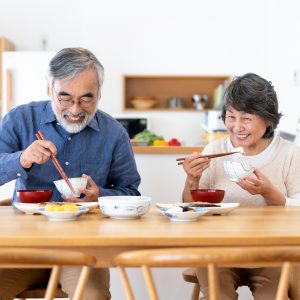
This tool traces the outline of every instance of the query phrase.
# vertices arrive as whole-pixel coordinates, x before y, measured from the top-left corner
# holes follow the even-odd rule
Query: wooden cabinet
[[[193,95],[207,95],[207,101],[202,111],[213,109],[217,109],[215,104],[216,96],[219,86],[225,86],[231,79],[231,75],[203,76],[170,76],[148,75],[125,75],[123,78],[123,111],[137,111],[137,109],[133,107],[131,100],[134,98],[140,97],[152,99],[156,98],[156,103],[154,107],[147,110],[154,111],[159,111],[164,110],[168,111],[173,110],[195,111],[194,104],[192,100]],[[177,108],[171,105],[170,98],[175,98],[184,100],[180,103],[184,103],[184,107]]]
[[[2,76],[4,71],[2,65],[2,53],[5,51],[11,51],[15,50],[15,48],[14,44],[7,39],[3,37],[0,36],[0,109],[2,105],[1,105],[3,97],[3,80]],[[10,76],[10,74],[7,75]],[[10,92],[9,90],[8,92]]]

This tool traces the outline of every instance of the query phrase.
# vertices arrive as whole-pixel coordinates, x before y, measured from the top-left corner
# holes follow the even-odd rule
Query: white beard
[[[83,130],[90,122],[93,118],[97,110],[97,107],[96,107],[94,112],[90,115],[89,115],[85,112],[83,112],[76,116],[84,117],[84,120],[80,123],[72,123],[68,122],[65,118],[65,116],[69,115],[70,116],[74,116],[69,112],[64,112],[60,114],[58,114],[55,107],[53,103],[53,101],[51,101],[52,108],[57,119],[59,123],[67,132],[72,133],[77,133]]]

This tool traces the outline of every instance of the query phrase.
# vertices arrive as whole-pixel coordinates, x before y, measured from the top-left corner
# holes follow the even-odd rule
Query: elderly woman
[[[278,105],[277,96],[271,83],[257,75],[249,73],[234,79],[230,84],[225,92],[222,113],[222,118],[229,132],[228,137],[214,141],[206,146],[203,153],[210,153],[231,152],[237,147],[243,147],[245,155],[235,155],[213,159],[201,158],[201,154],[194,153],[185,159],[183,166],[187,176],[183,193],[183,201],[188,202],[192,201],[190,190],[198,188],[220,188],[226,190],[223,202],[238,202],[242,205],[279,205],[283,206],[300,205],[300,149],[292,143],[274,135],[274,131],[282,115],[278,111]],[[276,290],[280,273],[280,269],[260,268],[251,269],[233,268],[224,268],[219,271],[221,300],[237,299],[236,289],[242,285],[249,285],[255,299],[268,300],[275,299]],[[224,172],[223,167],[224,160],[229,160],[247,163],[254,167],[254,172],[251,176],[241,179],[236,183],[230,181]],[[205,299],[209,299],[207,284],[207,272],[203,269],[198,269],[197,276]],[[300,295],[293,295],[293,299],[300,299]]]

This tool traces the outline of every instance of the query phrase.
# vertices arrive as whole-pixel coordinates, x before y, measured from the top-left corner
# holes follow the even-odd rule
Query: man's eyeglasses
[[[97,95],[93,95],[92,93],[87,93],[87,94],[83,96],[79,99],[77,103],[83,108],[89,108],[93,106],[97,100],[98,94],[97,92]],[[55,93],[58,100],[63,107],[68,108],[72,107],[76,102],[72,97],[71,95],[65,94],[58,94],[54,87],[53,88],[53,89]]]

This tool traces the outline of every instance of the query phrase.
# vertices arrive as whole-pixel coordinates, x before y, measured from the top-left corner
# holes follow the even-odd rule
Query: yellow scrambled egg
[[[78,211],[78,207],[75,203],[57,204],[51,204],[47,203],[45,207],[45,211]]]

